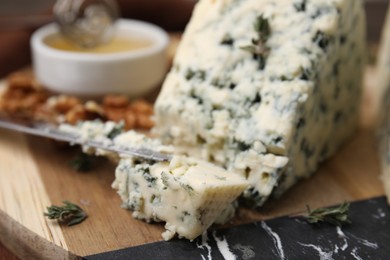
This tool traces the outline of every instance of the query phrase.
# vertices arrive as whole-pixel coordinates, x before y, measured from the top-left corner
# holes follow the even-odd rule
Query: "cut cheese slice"
[[[233,203],[237,198],[248,186],[248,182],[240,176],[226,171],[209,163],[197,159],[180,156],[175,156],[171,162],[155,163],[151,162],[137,163],[132,159],[122,159],[116,170],[116,178],[113,184],[113,188],[117,189],[123,201],[123,207],[132,210],[134,217],[148,221],[164,221],[166,230],[163,234],[164,240],[169,240],[176,234],[181,237],[193,240],[204,232],[214,223],[225,222],[234,216],[235,208]]]

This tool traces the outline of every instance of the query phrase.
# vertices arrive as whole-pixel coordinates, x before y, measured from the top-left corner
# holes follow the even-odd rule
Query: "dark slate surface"
[[[89,256],[84,259],[96,260],[105,259],[193,259],[317,259],[325,260],[336,259],[370,259],[381,260],[390,259],[390,209],[384,197],[352,203],[349,213],[352,223],[340,228],[326,224],[316,225],[309,224],[301,218],[284,217],[262,222],[258,222],[227,229],[214,230],[192,242],[177,239],[166,242],[160,242]]]

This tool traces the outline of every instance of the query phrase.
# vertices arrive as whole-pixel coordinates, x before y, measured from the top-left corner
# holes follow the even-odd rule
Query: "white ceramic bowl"
[[[120,52],[99,54],[68,51],[57,49],[46,44],[45,39],[51,35],[58,33],[58,27],[54,24],[47,25],[37,30],[33,35],[31,41],[33,64],[34,72],[39,82],[54,92],[89,97],[97,97],[109,93],[118,93],[127,95],[131,97],[138,97],[150,91],[161,83],[166,73],[167,65],[167,60],[166,51],[169,40],[167,33],[158,27],[147,23],[133,20],[128,20],[120,19],[116,25],[116,33],[121,36],[134,36],[150,40],[152,44],[145,48]]]

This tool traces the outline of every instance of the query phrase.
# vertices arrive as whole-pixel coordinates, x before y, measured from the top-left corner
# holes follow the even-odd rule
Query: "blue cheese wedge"
[[[330,157],[355,130],[357,123],[364,65],[365,37],[365,21],[362,0],[200,0],[197,5],[192,18],[185,32],[174,61],[173,67],[166,79],[155,106],[156,127],[152,131],[166,143],[181,147],[186,153],[218,164],[247,178],[251,184],[244,194],[246,198],[253,200],[255,206],[261,206],[272,193],[279,195],[300,179],[310,176],[317,168],[320,162]]]
[[[198,159],[181,156],[175,156],[171,162],[136,162],[132,159],[122,159],[116,169],[116,178],[112,186],[117,190],[123,201],[123,207],[133,211],[133,217],[148,221],[164,221],[166,230],[162,235],[165,240],[170,240],[176,233],[180,237],[192,240],[199,236],[214,223],[227,222],[234,214],[235,209],[232,204],[242,192],[246,189],[249,184],[244,178],[236,174],[228,172],[214,165]]]

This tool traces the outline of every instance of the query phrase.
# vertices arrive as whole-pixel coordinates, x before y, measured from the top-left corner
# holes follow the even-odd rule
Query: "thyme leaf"
[[[63,201],[64,206],[57,206],[53,205],[49,207],[47,207],[47,212],[44,213],[44,216],[46,216],[50,219],[56,219],[61,223],[65,223],[69,226],[75,225],[80,223],[86,219],[87,215],[79,206],[68,201]]]
[[[252,45],[246,45],[248,46],[244,46],[240,47],[240,49],[251,53],[254,54],[258,54],[257,51],[258,53],[256,46]]]
[[[91,170],[92,166],[91,157],[87,154],[81,152],[81,153],[74,158],[70,161],[70,164],[74,170],[81,172],[86,172],[90,170]]]
[[[257,33],[258,31],[259,40],[262,41],[266,41],[268,38],[270,34],[270,27],[268,19],[267,19],[263,17],[265,16],[262,15],[258,16],[254,24],[254,29]]]
[[[316,223],[323,222],[338,226],[342,226],[344,224],[351,223],[351,222],[348,217],[348,212],[350,204],[350,203],[345,202],[340,205],[341,206],[330,208],[318,208],[313,210],[312,211],[308,205],[307,206],[307,215],[303,217],[305,217],[309,223]]]
[[[123,133],[124,129],[124,123],[122,120],[121,122],[115,125],[112,130],[108,133],[107,137],[110,139],[113,139],[120,134]]]

